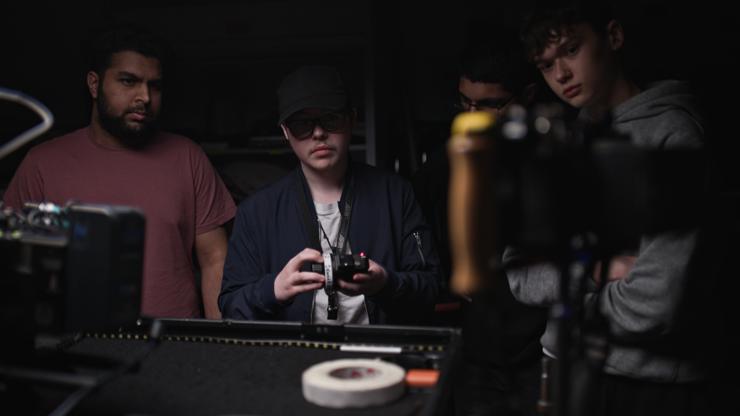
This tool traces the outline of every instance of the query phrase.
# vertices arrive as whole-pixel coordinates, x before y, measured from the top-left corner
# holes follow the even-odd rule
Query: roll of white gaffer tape
[[[398,365],[378,360],[366,359],[341,359],[319,363],[305,370],[302,376],[302,388],[305,399],[310,402],[321,406],[335,408],[364,407],[386,404],[400,397],[404,392],[404,385],[405,370]]]

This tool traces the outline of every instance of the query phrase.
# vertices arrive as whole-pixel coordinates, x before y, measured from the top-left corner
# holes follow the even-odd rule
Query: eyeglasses
[[[314,130],[317,125],[328,132],[341,132],[347,128],[349,118],[347,112],[334,112],[327,113],[315,118],[309,118],[299,115],[295,117],[287,119],[284,123],[286,127],[296,139],[301,140],[307,139],[312,135]]]
[[[458,110],[463,111],[468,111],[474,107],[478,110],[495,110],[500,111],[504,108],[514,99],[514,95],[504,99],[484,99],[476,101],[469,98],[463,94],[459,94],[459,101],[455,105]]]

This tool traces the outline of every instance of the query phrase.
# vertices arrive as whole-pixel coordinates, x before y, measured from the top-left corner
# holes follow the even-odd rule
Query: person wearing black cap
[[[319,66],[305,66],[288,75],[278,89],[280,127],[300,162],[299,167],[278,182],[255,194],[240,205],[228,251],[219,303],[224,317],[235,319],[281,320],[336,324],[388,323],[405,324],[423,324],[431,313],[438,291],[439,260],[433,245],[431,233],[415,200],[411,186],[397,175],[349,160],[349,146],[355,115],[341,77],[334,68]],[[357,272],[342,278],[332,277],[327,268],[324,274],[305,270],[308,263],[329,263],[333,255],[346,255],[351,253],[367,257],[369,266],[366,272]]]

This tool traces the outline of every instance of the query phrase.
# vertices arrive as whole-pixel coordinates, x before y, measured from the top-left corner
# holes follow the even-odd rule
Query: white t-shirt
[[[312,316],[311,322],[318,324],[369,324],[369,319],[364,299],[364,295],[350,296],[337,291],[337,296],[339,307],[336,321],[327,319],[327,313],[328,297],[323,288],[315,291]],[[318,218],[323,229],[332,245],[336,243],[341,223],[341,216],[338,203],[323,204],[314,202],[315,207]],[[331,248],[325,237],[323,232],[319,228],[319,235],[323,254],[331,252]],[[347,250],[345,254],[351,254],[351,249],[347,243]]]

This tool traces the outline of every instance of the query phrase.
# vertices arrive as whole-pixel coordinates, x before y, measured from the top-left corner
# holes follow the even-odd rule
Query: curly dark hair
[[[574,25],[586,23],[598,34],[605,34],[608,22],[615,18],[613,8],[608,0],[560,0],[558,1],[537,2],[532,12],[527,15],[522,26],[520,33],[521,40],[524,46],[526,55],[529,60],[540,54],[550,42],[557,41],[562,36],[567,34]]]

